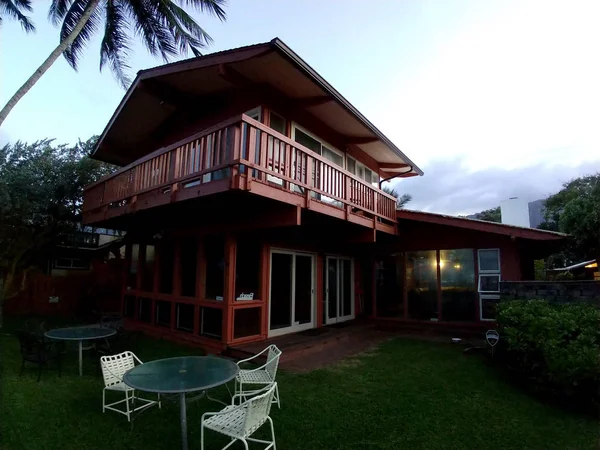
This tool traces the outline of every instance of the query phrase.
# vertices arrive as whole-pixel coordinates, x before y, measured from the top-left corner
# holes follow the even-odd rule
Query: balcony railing
[[[232,179],[231,188],[252,190],[252,184],[258,182],[284,191],[306,197],[308,203],[316,201],[334,206],[353,214],[363,215],[395,222],[396,198],[369,184],[320,155],[245,115],[233,118],[164,149],[160,149],[144,157],[87,187],[84,196],[83,211],[87,212],[103,208],[121,207],[133,202],[139,196],[147,192],[157,190],[167,194],[224,179]]]

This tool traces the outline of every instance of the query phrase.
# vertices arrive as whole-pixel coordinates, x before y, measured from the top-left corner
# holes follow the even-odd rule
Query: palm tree
[[[35,32],[35,27],[29,17],[24,14],[23,11],[32,12],[31,0],[0,0],[0,26],[4,15],[12,19],[17,20],[20,22],[22,28],[27,32]]]
[[[161,57],[167,62],[171,57],[191,51],[195,56],[201,55],[201,50],[211,43],[212,39],[178,3],[194,8],[212,15],[223,21],[227,18],[223,9],[226,0],[52,0],[49,12],[49,19],[56,25],[61,25],[59,44],[41,65],[17,91],[0,112],[0,126],[17,103],[34,85],[58,58],[62,54],[75,70],[86,45],[94,34],[100,30],[104,33],[100,49],[100,71],[107,63],[120,84],[126,88],[130,82],[127,76],[127,61],[130,50],[130,34],[140,36],[150,54]],[[0,6],[18,4],[26,10],[30,2],[22,0],[0,0]]]
[[[389,186],[382,186],[382,190],[388,194],[396,198],[396,209],[403,209],[407,203],[408,203],[412,200],[412,196],[409,194],[404,194],[400,195],[398,191]]]

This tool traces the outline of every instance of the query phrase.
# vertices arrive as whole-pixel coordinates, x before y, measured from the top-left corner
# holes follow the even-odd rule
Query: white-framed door
[[[355,318],[354,271],[354,263],[351,258],[334,256],[327,256],[325,267],[325,300],[324,311],[326,324],[331,324],[353,319]]]
[[[271,337],[305,330],[315,327],[315,277],[316,259],[315,254],[276,249],[272,249],[270,253],[269,313],[268,336]]]

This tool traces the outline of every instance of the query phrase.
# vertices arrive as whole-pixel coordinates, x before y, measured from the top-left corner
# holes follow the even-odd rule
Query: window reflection
[[[475,319],[475,309],[476,296],[474,262],[473,249],[440,250],[440,266],[442,297],[442,320],[447,321],[471,321]]]
[[[409,318],[421,320],[437,320],[438,315],[437,308],[437,265],[436,250],[428,251],[408,252],[406,266],[406,278],[408,297],[408,314]]]

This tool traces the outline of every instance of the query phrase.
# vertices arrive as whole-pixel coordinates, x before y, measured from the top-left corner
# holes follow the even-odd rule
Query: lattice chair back
[[[265,370],[271,376],[271,380],[275,380],[276,375],[278,367],[280,356],[282,352],[276,345],[270,345],[269,350],[267,356],[267,362],[265,366]]]
[[[244,404],[246,411],[244,423],[244,432],[246,435],[250,435],[260,427],[267,419],[269,415],[275,391],[277,387],[277,383],[275,382],[270,385],[264,392],[246,401]]]
[[[124,375],[127,371],[135,367],[135,361],[141,362],[132,352],[127,351],[119,354],[108,356],[102,356],[100,359],[105,386],[110,386],[121,383]]]

